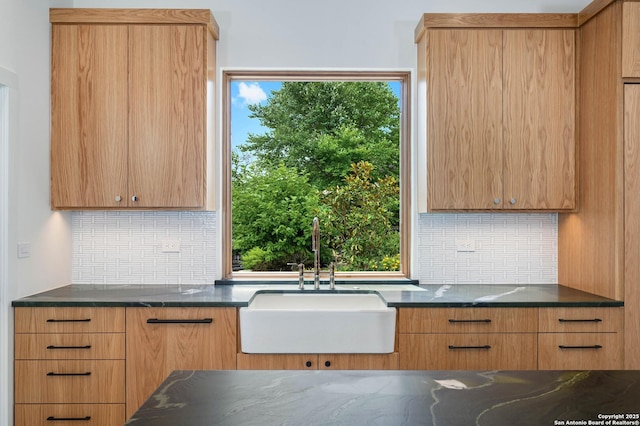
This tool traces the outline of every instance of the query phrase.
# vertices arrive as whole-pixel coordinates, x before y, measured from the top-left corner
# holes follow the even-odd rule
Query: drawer
[[[125,333],[97,333],[95,334],[15,334],[15,359],[125,359]]]
[[[122,426],[126,420],[125,417],[125,404],[120,404],[15,404],[15,426],[49,426],[53,424],[60,426],[76,426],[80,424],[84,426]]]
[[[604,308],[597,307],[595,308],[540,308],[539,313],[539,332],[543,333],[548,332],[557,332],[562,333],[569,332],[622,332],[623,326],[623,308],[618,307]]]
[[[15,319],[15,333],[89,333],[112,332],[125,332],[125,308],[85,307],[18,307],[14,309]]]
[[[540,333],[538,340],[538,369],[543,370],[596,370],[623,369],[622,354],[622,333]]]
[[[124,384],[125,360],[72,360],[45,361],[15,360],[15,403],[125,403],[125,388]]]
[[[400,308],[399,313],[399,333],[489,333],[498,332],[536,332],[538,323],[537,308]]]
[[[477,370],[494,369],[527,370],[536,369],[537,363],[537,352],[536,347],[537,333],[524,333],[502,334],[491,333],[470,335],[456,334],[403,334],[399,336],[400,354],[400,369],[411,370]]]

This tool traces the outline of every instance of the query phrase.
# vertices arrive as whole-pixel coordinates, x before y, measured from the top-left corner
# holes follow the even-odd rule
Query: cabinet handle
[[[489,345],[473,346],[458,346],[450,345],[447,347],[451,350],[455,350],[476,349],[480,349],[487,350],[491,349],[491,346]]]
[[[133,198],[131,198],[133,202],[137,202],[139,199],[139,197],[135,195],[133,196],[131,197]]]
[[[114,198],[115,202],[121,202],[122,199],[120,195],[116,195]]]
[[[516,200],[515,198],[511,198],[509,201],[511,205],[515,205],[516,204]]]
[[[307,366],[305,367],[310,367],[312,366],[312,362],[310,361],[306,361],[305,365]]]
[[[493,321],[490,319],[473,319],[465,320],[449,319],[448,321],[451,323],[490,323]]]
[[[45,349],[90,349],[91,347],[91,345],[79,346],[60,346],[50,345]]]
[[[208,324],[213,322],[213,318],[195,319],[165,319],[149,318],[146,322],[150,324],[203,324],[207,323]]]
[[[494,198],[493,202],[496,206],[497,205],[500,203],[500,199],[498,198]]]
[[[89,322],[92,320],[89,318],[85,319],[47,319],[46,322],[49,323],[57,323],[76,322]]]
[[[324,365],[326,366],[324,367],[329,367],[331,366],[331,362],[329,361],[325,361]]]
[[[79,373],[60,373],[51,372],[47,373],[47,376],[90,376],[91,374],[91,372]]]
[[[79,417],[58,417],[50,416],[45,420],[50,421],[89,421],[91,420],[91,416]]]
[[[558,321],[562,323],[563,322],[602,322],[602,319],[598,318],[590,319],[566,319],[560,318]]]
[[[601,345],[597,345],[579,346],[575,346],[559,345],[558,347],[561,349],[601,349],[602,347]]]

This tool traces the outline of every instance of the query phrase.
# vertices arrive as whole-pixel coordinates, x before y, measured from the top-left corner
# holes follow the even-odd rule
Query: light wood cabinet
[[[126,308],[126,383],[127,418],[132,415],[166,377],[172,370],[215,370],[236,369],[236,308],[198,308],[194,307],[182,308]]]
[[[623,16],[622,29],[623,33],[622,40],[622,77],[640,77],[640,3],[636,2],[623,2]]]
[[[399,365],[399,354],[396,352],[389,354],[253,354],[237,353],[237,370],[298,370],[309,369],[314,370],[321,369],[344,370],[389,370],[398,369]]]
[[[537,368],[537,340],[538,312],[536,308],[402,308],[398,312],[399,318],[398,337],[399,343],[400,369],[510,369],[524,370]]]
[[[209,10],[52,9],[49,16],[52,23],[51,130],[51,206],[55,209],[115,208],[214,209],[214,137],[213,92],[215,85],[215,45],[218,34],[217,26]]]
[[[575,28],[529,28],[507,29],[481,27],[571,26],[571,15],[551,15],[527,22],[526,15],[468,15],[426,14],[416,30],[419,55],[418,85],[425,90],[427,123],[425,135],[427,142],[427,210],[570,210],[575,208],[575,63],[576,59]]]
[[[539,370],[622,369],[623,365],[623,308],[540,308],[539,316],[538,365]]]
[[[53,421],[81,421],[85,424],[102,426],[121,425],[125,419],[125,339],[124,308],[55,308],[15,308],[15,361],[14,365],[15,385],[15,424],[27,426],[49,424]]]
[[[640,324],[640,302],[638,258],[640,251],[638,217],[640,213],[639,179],[638,174],[639,95],[637,75],[633,70],[637,63],[639,22],[637,2],[610,0],[603,2],[593,2],[579,14],[580,75],[579,84],[578,132],[580,136],[579,175],[579,212],[572,214],[560,214],[558,220],[558,280],[567,286],[624,302],[624,369],[640,370],[640,335],[637,331]]]

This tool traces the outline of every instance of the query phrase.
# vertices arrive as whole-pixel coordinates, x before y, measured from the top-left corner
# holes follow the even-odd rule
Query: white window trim
[[[412,221],[411,210],[413,193],[411,187],[412,113],[411,87],[414,82],[411,70],[280,70],[250,69],[246,70],[222,69],[221,86],[221,147],[219,152],[221,176],[221,198],[219,214],[217,214],[220,253],[221,271],[222,278],[238,280],[289,280],[297,278],[297,272],[232,272],[231,245],[232,221],[231,214],[231,131],[230,127],[231,95],[231,80],[282,81],[325,81],[329,80],[344,81],[382,81],[400,81],[402,94],[401,123],[400,183],[401,189],[400,231],[401,235],[401,270],[397,272],[337,272],[335,278],[345,280],[382,280],[411,278],[411,239]]]

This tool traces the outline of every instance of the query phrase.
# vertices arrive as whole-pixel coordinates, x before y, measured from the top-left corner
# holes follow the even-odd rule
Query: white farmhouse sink
[[[396,309],[388,307],[376,292],[328,292],[305,290],[303,291],[275,291],[257,292],[247,307],[240,308],[240,327],[242,352],[249,353],[392,353],[394,348]]]

